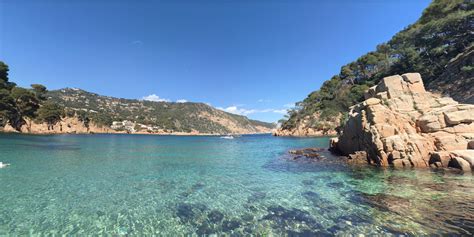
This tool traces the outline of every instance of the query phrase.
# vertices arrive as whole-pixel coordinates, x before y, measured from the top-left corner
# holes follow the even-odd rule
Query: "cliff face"
[[[340,116],[336,116],[330,120],[321,121],[319,118],[320,117],[318,113],[314,113],[313,115],[307,116],[296,123],[296,125],[292,126],[281,127],[276,130],[273,134],[275,136],[293,136],[300,137],[321,136],[336,136],[337,134],[335,128],[339,125]],[[319,121],[316,125],[314,121]]]
[[[220,133],[205,133],[194,130],[190,132],[181,132],[162,129],[150,130],[146,128],[146,126],[128,121],[126,122],[130,123],[130,127],[123,126],[119,129],[110,127],[109,126],[99,125],[92,122],[87,125],[77,117],[63,117],[61,121],[55,124],[52,129],[48,129],[48,125],[45,123],[40,123],[26,119],[26,124],[22,125],[20,131],[18,131],[9,125],[0,128],[0,132],[22,133],[35,134],[98,134],[102,133],[111,134],[145,134],[168,135],[216,135]],[[269,132],[268,128],[257,126],[249,128],[243,128],[231,122],[219,120],[225,126],[234,134],[244,134],[267,133]]]
[[[349,115],[349,119],[343,129],[342,135],[331,141],[331,148],[355,159],[364,160],[369,163],[382,166],[429,167],[455,167],[469,172],[474,165],[474,105],[461,104],[448,97],[444,97],[432,93],[426,92],[421,77],[418,73],[409,73],[401,76],[397,75],[383,78],[379,84],[369,89],[365,95],[366,100],[352,107]]]
[[[98,133],[120,133],[108,127],[101,126],[91,123],[86,127],[83,122],[76,117],[69,117],[61,119],[61,121],[54,125],[52,129],[48,129],[48,125],[45,123],[39,123],[26,119],[26,124],[22,126],[20,131],[15,130],[14,128],[7,124],[3,129],[4,132],[16,132],[36,134],[61,134],[65,133],[70,134],[75,134]]]

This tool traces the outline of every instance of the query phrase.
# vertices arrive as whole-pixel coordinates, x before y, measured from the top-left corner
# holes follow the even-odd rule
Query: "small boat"
[[[10,164],[5,163],[1,162],[0,163],[0,168],[4,168],[10,165]]]
[[[231,135],[228,135],[224,136],[220,137],[220,138],[225,139],[234,139],[234,136]]]

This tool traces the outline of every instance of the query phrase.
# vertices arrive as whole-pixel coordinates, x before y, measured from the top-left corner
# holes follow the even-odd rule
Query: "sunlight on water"
[[[405,233],[417,235],[442,234],[459,234],[470,235],[474,233],[474,181],[472,175],[462,175],[424,170],[396,170],[346,166],[337,158],[325,153],[326,160],[311,163],[292,161],[286,156],[288,149],[307,147],[327,147],[328,138],[285,138],[266,136],[245,136],[231,140],[214,137],[193,137],[118,135],[86,135],[40,136],[0,135],[0,161],[11,163],[8,168],[0,169],[0,235],[59,234],[113,234],[126,235],[159,234],[168,235],[191,234],[268,234],[309,235],[361,233],[366,234],[394,234]]]

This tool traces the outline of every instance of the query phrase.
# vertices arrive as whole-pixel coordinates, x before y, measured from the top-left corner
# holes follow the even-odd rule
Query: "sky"
[[[34,83],[44,84],[50,89],[58,89],[66,87],[78,88],[104,95],[125,98],[178,102],[202,102],[227,111],[263,121],[273,122],[283,117],[286,110],[318,88],[333,75],[338,74],[341,67],[369,51],[375,50],[376,45],[387,41],[396,33],[417,20],[430,1],[424,0],[330,0],[324,1],[286,0],[209,0],[191,1],[173,0],[167,1],[135,0],[0,0],[0,59],[10,66],[10,80],[25,88]]]

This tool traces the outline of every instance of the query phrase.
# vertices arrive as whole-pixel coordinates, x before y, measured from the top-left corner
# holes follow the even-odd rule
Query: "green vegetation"
[[[44,115],[48,113],[52,113],[55,111],[48,111],[53,107],[46,106],[48,103],[46,99],[46,95],[47,91],[45,86],[38,84],[31,85],[32,89],[28,89],[16,86],[16,84],[9,81],[8,74],[9,69],[7,64],[0,61],[0,127],[4,127],[7,123],[17,130],[20,130],[22,126],[26,124],[25,118],[32,120],[38,118],[38,115]],[[53,125],[60,120],[54,119],[47,119]]]
[[[228,113],[221,111],[202,103],[175,103],[144,101],[139,100],[115,98],[111,97],[103,96],[78,89],[65,88],[65,89],[48,92],[47,97],[66,108],[65,115],[71,117],[75,116],[87,126],[92,122],[100,126],[111,126],[113,121],[121,121],[126,120],[153,127],[166,131],[181,132],[187,132],[198,131],[202,133],[228,133],[232,132],[228,128],[217,121],[231,121],[241,128],[251,128],[258,126],[273,128],[273,124],[248,119],[246,117]],[[142,129],[137,125],[136,130]],[[211,117],[216,119],[209,119]]]
[[[273,128],[273,124],[252,120],[245,117],[224,112],[201,103],[176,103],[156,102],[124,99],[102,96],[77,89],[66,89],[48,92],[45,86],[38,84],[32,84],[30,89],[22,88],[9,81],[8,74],[8,66],[0,60],[0,128],[8,124],[19,132],[27,120],[48,124],[48,130],[53,129],[55,124],[59,122],[64,117],[77,117],[87,129],[92,122],[100,126],[111,126],[113,122],[127,120],[169,132],[188,132],[197,131],[203,133],[230,133],[229,128],[221,122],[231,122],[239,128],[243,128],[251,131],[258,126],[269,128]],[[135,125],[136,131],[143,128],[139,125]]]
[[[62,116],[64,112],[63,107],[52,101],[47,101],[39,108],[38,113],[38,119],[42,122],[44,122],[48,124],[48,130],[50,130],[54,129],[54,125],[58,122],[61,121],[61,116]]]
[[[398,33],[389,41],[377,46],[376,50],[363,55],[355,61],[343,66],[338,75],[333,76],[330,80],[324,82],[320,89],[311,93],[302,102],[298,102],[295,109],[289,111],[289,117],[282,124],[282,129],[291,129],[303,120],[317,113],[319,117],[312,124],[320,125],[322,121],[329,121],[339,114],[343,114],[351,106],[363,100],[364,91],[376,84],[385,76],[410,72],[419,72],[424,79],[425,85],[429,88],[431,83],[442,74],[447,64],[459,54],[473,46],[474,37],[472,33],[474,22],[474,3],[469,0],[434,0],[431,4],[423,13],[421,17],[417,22]],[[462,71],[472,71],[472,66],[463,66]]]

